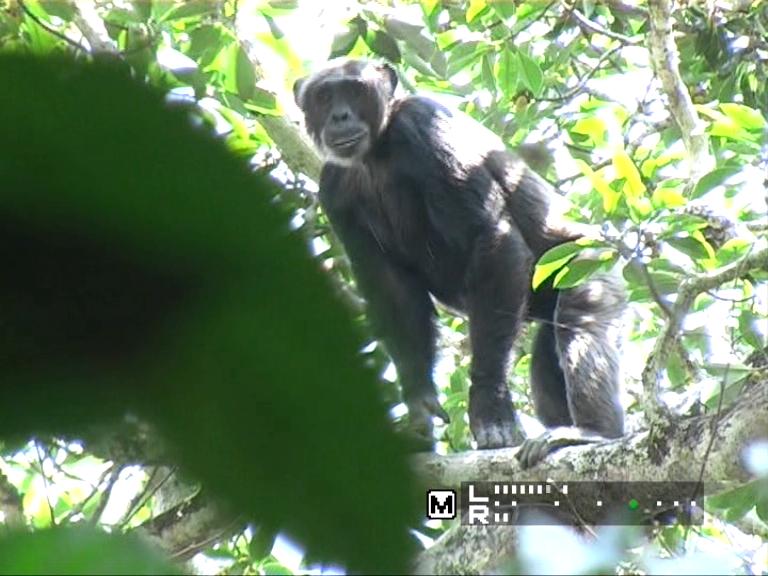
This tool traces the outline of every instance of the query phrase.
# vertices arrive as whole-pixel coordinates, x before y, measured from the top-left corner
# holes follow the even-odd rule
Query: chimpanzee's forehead
[[[312,84],[351,78],[374,78],[380,75],[374,66],[369,62],[365,60],[347,60],[345,61],[328,67],[315,74],[311,81]]]

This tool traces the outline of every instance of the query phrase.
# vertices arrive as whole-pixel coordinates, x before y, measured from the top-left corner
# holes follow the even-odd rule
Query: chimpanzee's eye
[[[320,86],[316,92],[316,101],[321,104],[325,105],[329,103],[331,99],[331,89],[327,86]]]

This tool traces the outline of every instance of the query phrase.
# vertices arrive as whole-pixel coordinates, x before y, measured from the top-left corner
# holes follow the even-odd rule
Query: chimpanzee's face
[[[377,66],[364,61],[352,60],[330,67],[296,82],[294,89],[297,103],[305,113],[307,130],[326,159],[337,164],[348,166],[360,161],[371,148],[384,126],[397,79],[393,70],[387,65]]]

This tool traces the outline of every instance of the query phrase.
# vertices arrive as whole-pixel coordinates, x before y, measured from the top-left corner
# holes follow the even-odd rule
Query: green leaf
[[[678,292],[682,279],[681,275],[659,270],[650,270],[650,276],[656,291],[662,295],[673,294]]]
[[[180,570],[162,558],[157,550],[148,546],[135,535],[107,534],[88,527],[46,529],[31,533],[9,533],[0,539],[0,574],[127,574],[148,575],[159,574],[181,574]]]
[[[617,207],[621,196],[618,192],[614,191],[611,187],[599,173],[594,171],[587,163],[577,158],[576,162],[582,172],[590,181],[593,187],[597,190],[601,197],[603,202],[603,208],[607,216],[613,214]]]
[[[491,6],[504,21],[510,18],[515,15],[516,8],[514,0],[496,0],[490,3]]]
[[[183,2],[173,4],[171,8],[163,12],[158,19],[159,22],[177,20],[186,20],[199,18],[205,15],[209,15],[214,13],[216,9],[216,4],[206,0],[186,0]],[[155,5],[164,4],[164,2],[154,2]]]
[[[450,375],[450,390],[454,393],[462,393],[468,391],[469,379],[466,369],[459,367]]]
[[[685,205],[688,202],[682,192],[678,188],[658,187],[653,193],[651,198],[652,206],[658,210],[677,208]]]
[[[477,18],[477,17],[488,9],[488,5],[486,0],[469,0],[468,6],[465,14],[466,22],[470,23]]]
[[[399,63],[401,60],[401,53],[396,43],[390,35],[377,29],[376,31],[370,32],[366,38],[366,42],[372,51],[376,54],[385,58],[394,63]]]
[[[622,178],[626,180],[624,191],[629,201],[639,198],[645,191],[646,189],[641,176],[634,163],[624,149],[621,146],[614,154],[612,159],[614,168],[616,170],[617,178]]]
[[[756,135],[753,135],[748,131],[744,129],[730,119],[727,121],[716,121],[709,125],[708,132],[711,136],[728,138],[729,139],[739,141],[756,142],[760,136]]]
[[[505,48],[497,59],[496,65],[497,69],[496,76],[498,80],[498,85],[504,95],[508,98],[513,98],[517,91],[518,79],[518,60],[513,51]]]
[[[418,54],[424,61],[429,61],[439,53],[444,61],[444,55],[438,50],[435,41],[426,34],[423,26],[415,25],[405,21],[391,17],[385,20],[385,26],[387,31],[396,39],[404,41],[407,46]]]
[[[236,43],[235,71],[237,91],[238,96],[244,100],[252,98],[255,92],[256,88],[255,84],[256,80],[256,76],[253,67],[247,54],[241,45]]]
[[[264,558],[270,554],[277,536],[277,532],[273,529],[263,526],[255,526],[253,529],[253,534],[249,543],[248,551],[253,560],[258,560]]]
[[[423,15],[433,33],[437,25],[438,16],[439,16],[441,8],[441,4],[440,0],[419,0],[419,3],[422,9]]]
[[[743,309],[739,316],[739,330],[740,334],[748,344],[758,351],[765,347],[765,342],[763,337],[757,329],[758,322],[765,322],[765,318],[756,316],[750,309]]]
[[[743,238],[732,238],[725,242],[717,251],[716,255],[717,265],[720,266],[724,266],[732,263],[746,255],[754,246],[752,242]]]
[[[272,18],[273,18],[289,14],[299,7],[299,0],[268,0],[265,5],[262,1],[259,9],[261,13]]]
[[[604,263],[599,260],[585,259],[574,259],[559,271],[556,276],[553,283],[554,287],[562,289],[576,286],[580,284],[590,277],[592,273],[603,267]]]
[[[530,89],[534,96],[540,95],[543,85],[543,73],[537,62],[523,52],[518,52],[518,57],[521,74],[521,79],[526,86]]]
[[[756,512],[758,516],[763,522],[768,523],[768,480],[764,477],[757,480],[758,488],[756,507]]]
[[[569,131],[572,133],[588,135],[597,146],[602,145],[605,141],[607,130],[606,122],[601,118],[597,116],[587,116],[576,121]]]
[[[245,107],[250,110],[259,114],[276,114],[279,110],[276,96],[271,92],[263,89],[257,86],[254,86],[253,92],[245,103]]]
[[[473,64],[477,60],[487,51],[491,49],[487,46],[476,41],[471,41],[458,44],[450,50],[447,60],[447,68],[446,75],[451,76]]]
[[[412,489],[404,442],[393,433],[378,391],[376,372],[364,366],[358,351],[364,345],[351,313],[342,305],[299,234],[289,234],[289,213],[273,201],[278,192],[267,178],[254,174],[244,160],[235,158],[220,139],[191,123],[187,109],[168,106],[164,94],[126,73],[122,62],[4,54],[0,58],[0,127],[14,135],[14,144],[0,155],[3,182],[0,197],[0,258],[14,276],[0,293],[3,326],[0,342],[4,362],[0,395],[0,437],[39,434],[80,437],[84,429],[122,419],[127,411],[153,424],[169,446],[183,470],[244,519],[285,531],[323,561],[343,564],[353,573],[404,573],[410,548],[407,527],[416,520],[423,494]],[[97,567],[70,570],[74,573],[102,573],[113,556],[100,546]],[[58,570],[77,560],[70,543],[57,551]],[[145,562],[148,555],[134,549],[132,559]],[[141,572],[141,566],[128,565],[121,573]],[[39,170],[39,157],[47,157],[46,170]],[[168,573],[161,566],[143,572]],[[3,549],[0,563],[11,558]]]
[[[753,481],[728,491],[711,497],[706,498],[706,505],[715,509],[724,510],[724,517],[729,522],[734,522],[739,520],[745,516],[756,504],[758,492],[758,481]]]
[[[433,77],[436,75],[436,71],[426,62],[418,56],[415,52],[406,51],[402,53],[403,61],[415,69],[422,74],[428,77]]]
[[[440,50],[435,50],[433,55],[429,62],[431,67],[437,74],[441,78],[445,78],[447,74],[447,61],[444,54]]]
[[[292,576],[294,573],[288,568],[281,564],[277,562],[271,562],[263,565],[262,569],[265,575],[270,576]]]
[[[723,103],[719,107],[724,113],[738,124],[742,128],[752,131],[763,131],[766,127],[766,122],[760,111],[741,104],[733,103]]]
[[[70,21],[73,19],[75,12],[74,6],[68,2],[63,2],[60,0],[38,0],[39,4],[48,15],[55,16],[63,19],[66,21]]]
[[[691,214],[683,214],[677,213],[675,214],[667,214],[659,218],[659,222],[667,224],[667,228],[658,236],[662,239],[671,237],[682,232],[691,233],[706,228],[708,225],[706,220],[699,216]]]
[[[535,267],[532,282],[532,286],[534,290],[538,288],[543,281],[559,270],[582,250],[583,246],[579,245],[576,241],[572,241],[557,246],[545,252],[539,260]]]
[[[143,23],[147,22],[150,18],[152,13],[152,5],[155,0],[146,0],[148,1],[132,3],[131,6],[133,10],[138,16],[141,22]]]
[[[714,258],[714,251],[699,230],[688,235],[668,238],[666,242],[681,252],[687,255],[694,260]]]
[[[201,67],[204,68],[214,60],[222,46],[222,39],[223,31],[219,26],[204,25],[196,28],[189,33],[190,42],[187,54],[190,57],[198,61]]]
[[[756,481],[748,483],[715,495],[706,498],[706,505],[714,509],[723,510],[734,507],[742,508],[747,507],[747,512],[754,505],[757,489]]]
[[[622,274],[623,278],[627,281],[628,285],[633,285],[642,284],[644,280],[643,274],[638,264],[631,260],[622,268]]]
[[[496,79],[493,71],[494,67],[494,55],[491,51],[483,55],[481,71],[482,76],[483,86],[493,94],[496,92]]]
[[[653,206],[650,199],[644,196],[640,197],[632,197],[626,194],[624,199],[629,211],[629,216],[633,222],[638,223],[645,221],[650,216],[653,211]]]
[[[112,25],[116,24],[128,27],[132,25],[145,23],[151,11],[150,7],[145,2],[141,2],[129,9],[121,8],[114,8],[106,13],[104,21]],[[59,4],[66,6],[69,3],[57,2]],[[137,6],[141,6],[143,10],[139,11]]]
[[[352,50],[359,36],[359,29],[357,25],[349,23],[345,31],[335,35],[332,44],[329,58],[333,58],[345,56]]]
[[[60,40],[45,29],[37,22],[32,19],[28,14],[24,13],[23,18],[23,28],[29,37],[29,44],[30,50],[33,54],[46,55],[60,47],[59,46]],[[40,19],[49,22],[50,18],[37,3],[26,3],[27,8]]]

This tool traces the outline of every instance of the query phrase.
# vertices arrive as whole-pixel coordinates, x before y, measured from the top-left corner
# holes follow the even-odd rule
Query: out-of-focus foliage
[[[125,66],[79,64],[68,58],[40,58],[0,55],[0,124],[16,138],[0,159],[0,176],[4,183],[0,201],[0,254],[13,278],[0,288],[0,306],[4,311],[0,347],[3,351],[3,385],[0,391],[0,434],[5,438],[31,433],[80,435],[96,422],[119,421],[126,410],[155,424],[184,468],[240,512],[293,534],[329,560],[342,560],[362,569],[396,570],[404,566],[409,497],[404,453],[387,424],[383,407],[377,400],[374,375],[355,358],[361,342],[326,280],[309,257],[298,235],[289,233],[287,214],[269,201],[275,190],[264,177],[257,177],[206,132],[193,127],[183,110],[168,110],[159,94],[132,80]],[[49,509],[48,526],[70,517],[69,507],[62,503]],[[365,529],[372,516],[381,524],[375,533]]]
[[[95,2],[97,19],[133,76],[192,103],[201,123],[215,130],[233,152],[249,159],[284,184],[275,201],[290,211],[294,228],[303,233],[314,256],[345,291],[355,291],[341,248],[330,236],[327,221],[317,207],[314,184],[283,161],[289,151],[275,148],[267,119],[300,118],[289,94],[293,81],[334,55],[383,57],[400,67],[403,91],[427,91],[474,116],[527,158],[574,203],[573,218],[602,226],[602,235],[585,243],[560,247],[541,260],[534,282],[553,276],[562,287],[576,283],[597,269],[619,266],[627,282],[632,307],[627,329],[625,403],[632,419],[640,410],[640,374],[645,358],[666,324],[667,311],[681,283],[695,273],[715,272],[741,260],[766,241],[766,177],[768,165],[768,2],[679,2],[672,21],[680,54],[680,71],[703,123],[715,161],[714,169],[690,189],[686,150],[649,64],[647,7],[644,2],[392,1],[166,1]],[[699,296],[685,321],[680,345],[673,350],[660,382],[665,401],[680,414],[721,410],[734,400],[766,355],[766,272],[758,271]],[[59,439],[34,444],[9,444],[0,468],[22,500],[23,522],[41,526],[84,518],[100,520],[104,511],[83,484],[66,484],[73,466],[106,494],[126,482],[125,471],[105,468]],[[744,536],[732,522],[767,522],[764,494],[750,483],[714,500],[706,527],[699,530],[660,529],[652,547],[635,548],[629,566],[712,543],[744,559],[750,570],[766,570],[768,547],[760,538]],[[66,51],[86,55],[91,34],[70,1],[0,1],[0,50],[41,54]],[[441,312],[442,357],[435,374],[452,422],[439,430],[439,450],[460,451],[472,447],[465,416],[469,371],[465,319]],[[242,395],[204,390],[195,402],[223,403],[227,412],[212,428],[231,420],[243,433],[229,453],[285,481],[285,455],[270,446],[285,434],[285,422],[261,420],[261,435]],[[205,555],[233,572],[279,573],[287,568],[273,555],[276,527],[252,528],[219,541]],[[526,381],[530,362],[527,337],[520,340],[511,377],[514,398],[524,413],[530,413]],[[308,397],[324,415],[357,413],[357,406],[331,407],[340,398],[319,381],[291,391]],[[182,149],[158,152],[179,175],[179,195],[200,182],[186,174],[191,162]],[[91,166],[109,161],[113,137],[71,157]],[[152,492],[131,510],[123,527],[132,527],[153,516]],[[318,514],[306,534],[324,530],[333,538],[339,521],[331,514]],[[332,447],[333,436],[317,425],[303,448]],[[125,156],[126,175],[139,171],[160,190],[156,173]],[[395,387],[384,381],[379,389],[397,416],[402,412]],[[388,363],[379,348],[364,351],[366,361],[383,373]],[[305,327],[317,327],[320,321],[309,305],[294,312]],[[286,351],[295,367],[308,369],[302,344]],[[94,175],[91,184],[113,192],[117,177]],[[239,221],[250,222],[255,243],[262,222],[246,213]],[[93,401],[83,403],[82,418],[105,409]],[[252,498],[275,498],[254,481]],[[151,473],[138,469],[139,486],[152,486]],[[31,409],[59,415],[39,397]],[[429,524],[421,533],[437,537],[445,526]],[[209,175],[218,194],[224,194],[219,172]],[[28,172],[49,170],[45,155]],[[231,306],[247,315],[246,296]],[[294,338],[296,325],[285,325],[283,338]],[[137,105],[112,106],[116,116]],[[370,530],[377,534],[379,519],[369,517]],[[305,433],[312,423],[292,420]],[[294,484],[312,485],[309,478],[293,478]],[[186,391],[175,409],[187,409]],[[297,508],[307,496],[297,491]],[[725,563],[717,569],[740,571]]]
[[[140,542],[136,536],[116,537],[93,529],[77,528],[66,529],[59,528],[31,533],[15,533],[0,540],[0,574],[132,574],[143,575],[180,573],[175,567],[163,559],[159,553]]]

